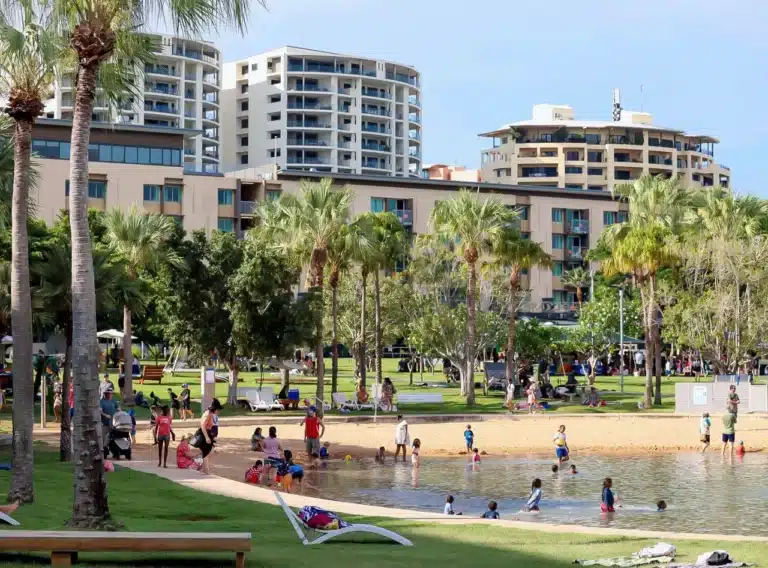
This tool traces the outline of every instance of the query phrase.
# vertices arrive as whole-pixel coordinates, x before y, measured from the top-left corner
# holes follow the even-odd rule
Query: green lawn
[[[501,407],[505,396],[499,390],[486,396],[478,389],[475,407],[468,408],[456,385],[446,385],[442,372],[424,373],[423,378],[424,383],[445,385],[438,387],[408,386],[409,374],[397,372],[397,359],[384,359],[384,375],[392,379],[398,392],[438,392],[444,395],[445,404],[439,405],[410,405],[402,408],[409,413],[437,414],[504,413],[508,411]],[[637,407],[644,391],[645,377],[625,376],[625,392],[620,394],[618,377],[598,377],[596,385],[609,405],[592,409],[577,403],[567,404],[557,401],[549,412],[590,414],[640,412],[672,412],[674,408],[674,383],[680,381],[690,381],[690,378],[664,378],[662,390],[665,402],[661,407],[640,411]],[[167,402],[167,388],[171,387],[178,395],[184,382],[190,384],[193,400],[200,400],[200,371],[187,371],[165,376],[161,385],[150,383],[134,386],[148,396],[151,391]],[[354,364],[351,358],[340,359],[339,390],[351,398],[354,393]],[[299,388],[301,398],[314,396],[316,390],[314,377],[296,377],[292,375],[291,379],[301,384],[293,384],[292,388]],[[256,372],[241,372],[240,377],[242,386],[260,385],[261,374]],[[264,386],[271,386],[275,394],[280,390],[278,373],[264,373]],[[240,408],[227,407],[222,412],[222,416],[246,415],[251,413]],[[226,383],[216,383],[216,394],[222,401],[226,399],[227,387]],[[330,358],[326,362],[326,400],[330,401]],[[149,419],[149,410],[137,408],[136,413],[138,419]],[[553,377],[553,385],[565,381],[565,377]],[[6,405],[5,413],[0,413],[0,422],[5,414],[10,414],[10,406]],[[414,376],[414,384],[421,383],[420,377],[417,372]],[[475,379],[477,383],[482,382],[482,375],[476,372]],[[375,374],[369,373],[368,377],[369,383],[374,380]],[[199,416],[199,405],[193,403],[193,408]],[[111,380],[116,384],[118,378],[114,375]],[[154,361],[142,361],[146,363],[154,365]],[[339,414],[335,409],[329,414]]]
[[[202,493],[154,476],[119,468],[114,474],[108,474],[110,509],[115,518],[127,531],[196,532],[249,532],[253,534],[253,551],[247,556],[247,565],[292,568],[298,566],[349,566],[353,561],[357,568],[443,566],[466,567],[485,566],[507,566],[565,568],[577,558],[593,558],[629,554],[655,542],[647,539],[538,532],[483,525],[450,526],[394,519],[361,519],[346,515],[347,520],[374,523],[399,532],[415,543],[412,549],[377,541],[377,537],[351,538],[315,547],[302,547],[281,509],[273,506]],[[72,466],[57,462],[55,454],[38,449],[36,455],[35,485],[37,498],[35,503],[21,507],[14,515],[22,524],[23,530],[61,530],[71,510]],[[211,555],[201,558],[199,554],[159,553],[97,553],[80,555],[82,565],[141,566],[221,566],[233,565],[234,555]],[[745,542],[714,543],[672,539],[681,554],[680,560],[693,561],[698,553],[724,547],[739,561],[762,562],[768,555],[768,545]],[[0,566],[24,566],[34,562],[48,562],[41,556],[21,556],[0,555]],[[10,473],[0,471],[0,491],[7,491]]]

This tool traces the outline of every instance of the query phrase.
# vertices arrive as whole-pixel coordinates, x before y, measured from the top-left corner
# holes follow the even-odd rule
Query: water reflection
[[[490,499],[497,500],[502,518],[548,522],[687,532],[768,535],[768,508],[764,505],[768,490],[763,481],[768,455],[752,454],[731,464],[714,452],[706,454],[682,453],[636,456],[575,456],[573,460],[580,472],[574,476],[565,471],[554,475],[551,471],[552,459],[538,456],[503,459],[485,459],[481,465],[473,467],[462,460],[425,458],[417,471],[408,464],[388,462],[382,465],[371,462],[335,463],[317,477],[318,493],[327,498],[377,505],[441,512],[448,494],[455,495],[455,511],[463,511],[465,515],[480,516]],[[599,509],[602,479],[612,476],[614,489],[622,506],[615,515],[602,516]],[[531,482],[536,476],[542,479],[544,493],[540,515],[528,515],[519,513],[529,494]],[[657,513],[655,503],[663,498],[669,507],[665,513]]]

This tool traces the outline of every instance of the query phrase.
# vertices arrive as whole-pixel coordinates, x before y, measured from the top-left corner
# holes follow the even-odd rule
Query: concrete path
[[[531,530],[552,533],[575,533],[589,535],[615,536],[673,541],[681,539],[707,541],[755,542],[768,543],[768,537],[665,532],[657,531],[617,529],[574,525],[562,525],[506,520],[489,520],[460,516],[447,516],[435,513],[328,500],[296,494],[280,494],[290,507],[299,508],[308,505],[316,506],[342,514],[384,518],[406,519],[416,521],[450,524],[489,524],[523,530]],[[273,490],[251,485],[214,475],[203,475],[196,471],[188,470],[180,470],[173,466],[166,469],[158,468],[155,461],[119,461],[119,466],[146,473],[156,475],[192,489],[220,495],[274,505],[278,505]]]

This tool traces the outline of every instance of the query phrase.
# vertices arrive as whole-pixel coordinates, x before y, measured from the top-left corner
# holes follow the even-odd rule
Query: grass
[[[199,492],[149,474],[119,468],[115,473],[108,474],[110,511],[126,531],[195,532],[250,532],[253,536],[253,550],[247,557],[247,565],[292,568],[299,566],[346,566],[353,562],[357,568],[380,567],[402,568],[428,566],[475,567],[480,557],[485,566],[519,566],[541,568],[565,568],[577,558],[593,558],[626,555],[653,544],[652,540],[626,537],[552,533],[479,525],[452,526],[397,519],[362,519],[345,515],[346,520],[373,523],[401,533],[415,543],[413,549],[381,542],[375,537],[352,537],[315,547],[302,546],[280,508],[274,506]],[[72,469],[70,464],[60,464],[54,454],[37,448],[35,476],[36,502],[22,507],[13,515],[20,521],[22,530],[62,530],[71,510]],[[232,566],[235,555],[170,553],[159,551],[155,553],[92,553],[80,555],[81,564],[93,566]],[[745,542],[716,543],[673,539],[682,560],[693,561],[698,553],[722,547],[739,561],[758,562],[768,557],[768,544]],[[25,566],[34,562],[48,563],[42,555],[4,555],[0,556],[0,566]],[[0,490],[7,491],[10,473],[0,472]]]
[[[486,397],[478,388],[475,406],[468,409],[457,385],[446,385],[442,371],[423,374],[424,383],[444,385],[437,387],[409,386],[409,374],[397,372],[397,359],[383,359],[383,375],[391,377],[398,392],[438,392],[443,394],[445,403],[436,405],[415,404],[406,406],[408,413],[428,414],[507,413],[506,409],[501,407],[505,397],[501,391],[490,392]],[[643,399],[645,377],[625,376],[625,393],[619,392],[619,377],[597,377],[596,387],[601,391],[607,391],[602,396],[608,403],[606,407],[589,408],[578,403],[557,403],[547,412],[593,414],[616,413],[669,412],[674,411],[674,383],[691,381],[686,377],[664,378],[662,388],[663,404],[648,410],[638,410],[637,403]],[[135,390],[142,390],[147,397],[152,391],[163,400],[168,401],[167,388],[171,387],[179,395],[183,382],[189,384],[194,402],[200,398],[200,371],[177,372],[174,376],[166,375],[161,383],[135,384]],[[354,361],[350,358],[342,358],[339,362],[339,391],[346,393],[350,399],[354,393]],[[315,377],[298,377],[291,375],[292,388],[299,388],[301,399],[314,396],[316,389]],[[261,374],[257,372],[240,372],[241,386],[260,385]],[[276,373],[264,373],[264,386],[271,386],[276,395],[280,389],[280,375]],[[241,408],[227,407],[222,411],[221,416],[239,416],[252,414]],[[216,383],[216,396],[223,401],[227,398],[227,383]],[[330,360],[326,360],[326,400],[330,400]],[[137,419],[149,419],[149,410],[136,407]],[[566,377],[552,377],[553,384],[564,383]],[[10,405],[6,405],[5,412],[0,413],[0,421],[10,413]],[[422,383],[417,372],[414,376],[414,385]],[[482,375],[476,372],[475,379],[476,383],[482,382]],[[373,372],[368,374],[369,384],[375,380]],[[199,417],[199,405],[193,403],[193,408]],[[39,404],[36,408],[36,420],[39,421]],[[142,362],[154,365],[154,360]],[[335,409],[330,415],[340,414]],[[113,375],[112,382],[117,382]]]

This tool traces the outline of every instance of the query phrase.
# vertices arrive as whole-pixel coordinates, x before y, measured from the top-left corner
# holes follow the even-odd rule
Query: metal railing
[[[305,121],[299,120],[287,120],[287,126],[290,127],[318,128],[331,128],[331,125],[326,123],[312,122]]]
[[[253,215],[256,208],[258,204],[256,201],[247,201],[241,200],[238,207],[240,215]]]
[[[286,143],[287,146],[329,146],[328,142],[320,140],[310,140],[292,139],[288,139]]]
[[[325,87],[321,87],[316,85],[305,85],[297,84],[289,88],[289,90],[301,91],[306,92],[329,92],[329,89]]]
[[[378,98],[387,99],[391,99],[391,95],[384,91],[380,91],[373,89],[367,89],[363,88],[362,91],[362,96]]]
[[[584,219],[574,219],[567,222],[568,232],[572,234],[588,234],[589,230],[589,221]]]
[[[298,164],[321,165],[330,165],[329,161],[323,161],[318,158],[300,157],[293,157],[289,156],[287,159],[287,163],[292,164]]]
[[[321,110],[331,110],[332,108],[330,104],[309,103],[289,102],[286,108],[293,109]]]
[[[389,111],[386,109],[381,109],[369,107],[362,107],[361,112],[365,114],[380,116],[389,116]]]
[[[174,87],[171,88],[161,87],[154,85],[145,85],[145,91],[150,92],[170,95],[177,96],[179,91]]]
[[[174,71],[169,68],[158,67],[149,65],[145,65],[145,73],[155,74],[168,76],[173,77],[179,77],[180,75]]]

